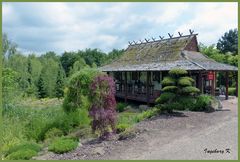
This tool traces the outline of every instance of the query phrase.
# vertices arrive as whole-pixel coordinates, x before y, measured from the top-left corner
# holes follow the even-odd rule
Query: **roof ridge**
[[[181,36],[169,38],[156,40],[153,41],[143,42],[133,44],[129,44],[128,47],[133,46],[142,45],[143,44],[147,44],[151,43],[164,41],[178,39],[178,38],[189,37],[198,35],[198,33],[194,34],[192,34]]]
[[[181,56],[187,60],[188,61],[196,65],[205,70],[208,70],[206,68],[195,62],[187,57],[183,52],[183,49],[181,52]]]

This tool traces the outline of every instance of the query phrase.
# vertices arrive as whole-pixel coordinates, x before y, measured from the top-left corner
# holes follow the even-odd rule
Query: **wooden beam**
[[[216,73],[217,72],[213,71],[213,78],[214,76],[213,85],[213,94],[215,97],[216,93],[215,95],[216,87]]]
[[[235,76],[236,86],[236,97],[238,97],[238,72],[236,72],[236,78]]]
[[[147,86],[146,84],[147,92],[147,103],[149,106],[150,94],[150,85],[149,87],[150,81],[150,71],[147,71]]]
[[[124,88],[125,94],[124,99],[125,97],[125,104],[127,101],[127,72],[125,70],[124,75]]]
[[[203,78],[202,73],[202,71],[199,71],[198,80],[198,88],[199,88],[201,93],[203,93],[203,81],[202,76]]]
[[[229,72],[227,70],[225,73],[226,84],[226,88],[225,99],[228,100],[228,93],[229,79]]]

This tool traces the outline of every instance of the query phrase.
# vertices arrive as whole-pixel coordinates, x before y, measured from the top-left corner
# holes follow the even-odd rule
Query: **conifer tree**
[[[57,77],[55,90],[55,94],[58,99],[64,96],[64,86],[63,75],[61,73],[61,69],[59,69]]]
[[[42,74],[41,72],[37,85],[38,91],[38,96],[39,98],[43,98],[47,97],[47,95],[46,86],[45,86]]]

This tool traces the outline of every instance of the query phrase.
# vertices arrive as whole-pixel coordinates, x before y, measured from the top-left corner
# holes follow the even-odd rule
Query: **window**
[[[139,80],[139,72],[132,72],[132,80]]]
[[[158,71],[154,72],[153,73],[153,81],[157,81],[160,82],[160,72]]]
[[[122,79],[122,72],[114,72],[114,78],[119,81],[123,80]]]

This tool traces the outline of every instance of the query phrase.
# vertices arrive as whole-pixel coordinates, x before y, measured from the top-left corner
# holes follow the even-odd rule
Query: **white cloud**
[[[9,3],[3,3],[3,31],[5,32],[18,43],[20,47],[26,51],[35,51],[39,52],[53,50],[59,53],[70,50],[75,50],[89,48],[99,48],[105,51],[109,51],[114,48],[121,48],[126,47],[128,41],[142,39],[148,37],[162,35],[175,30],[176,35],[178,30],[187,34],[189,27],[199,33],[199,40],[204,43],[216,43],[217,39],[225,32],[232,28],[237,28],[237,3],[58,3],[54,2],[50,3]]]
[[[238,20],[237,13],[237,3],[206,3],[208,4],[199,5],[195,8],[195,12],[193,12],[193,18],[180,26],[176,29],[175,34],[178,30],[187,34],[189,29],[193,29],[197,32],[199,33],[199,39],[200,41],[208,44],[215,43],[216,43],[220,36],[230,29],[237,28],[237,18]]]
[[[185,10],[186,11],[189,7],[189,3],[168,3],[168,5],[166,5],[162,11],[159,11],[155,13],[159,15],[159,17],[154,17],[154,15],[152,15],[155,21],[160,24],[164,24],[171,23],[175,21],[182,16],[182,12],[183,14]],[[156,10],[158,9],[155,6]]]

